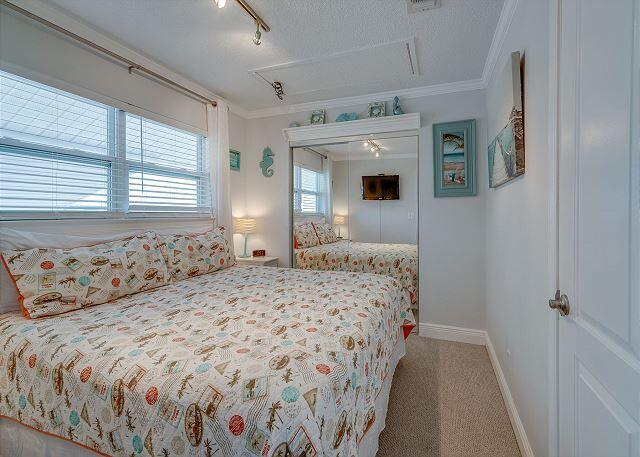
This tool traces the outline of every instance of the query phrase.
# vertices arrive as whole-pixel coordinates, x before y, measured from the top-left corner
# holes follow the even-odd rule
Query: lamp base
[[[243,254],[237,256],[240,258],[247,258],[252,257],[248,254],[247,249],[247,242],[248,234],[245,233],[244,236],[244,250]]]

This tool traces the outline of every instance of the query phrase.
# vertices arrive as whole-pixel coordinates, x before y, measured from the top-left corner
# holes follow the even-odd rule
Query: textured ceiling
[[[256,27],[234,0],[228,0],[225,8],[219,9],[208,0],[45,0],[51,5],[135,50],[144,54],[248,110],[298,103],[480,78],[504,0],[443,0],[440,9],[408,15],[405,0],[248,0],[254,8],[272,28],[271,32],[263,34],[262,46],[255,46],[251,40]],[[270,87],[248,73],[252,69],[322,56],[414,37],[420,75],[382,81],[374,75],[366,80],[350,78],[348,74],[341,74],[345,85],[288,97],[282,102],[276,99]]]

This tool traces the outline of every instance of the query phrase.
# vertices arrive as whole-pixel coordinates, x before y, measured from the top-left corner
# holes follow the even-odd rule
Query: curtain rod
[[[304,147],[303,149],[307,150],[321,156],[322,158],[327,159],[328,157],[328,156],[317,151],[309,147]]]
[[[72,32],[26,10],[6,0],[0,0],[0,5],[4,5],[13,10],[37,22],[55,30],[81,43],[86,46],[110,57],[115,60],[119,61],[127,66],[130,73],[135,71],[151,77],[171,87],[187,94],[200,101],[204,101],[217,107],[217,101],[202,95],[139,64]]]

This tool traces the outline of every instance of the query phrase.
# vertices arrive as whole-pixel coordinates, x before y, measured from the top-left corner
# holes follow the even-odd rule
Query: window
[[[294,213],[318,214],[322,212],[322,198],[320,190],[321,180],[322,174],[312,170],[303,167],[299,165],[294,165]]]
[[[0,72],[0,217],[17,219],[34,217],[90,215],[100,217],[141,215],[142,211],[165,215],[209,215],[211,211],[209,164],[205,137],[166,125],[4,72]]]

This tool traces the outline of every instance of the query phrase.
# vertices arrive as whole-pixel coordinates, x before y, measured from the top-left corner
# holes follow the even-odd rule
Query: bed
[[[295,261],[296,268],[313,270],[361,272],[386,275],[395,278],[407,294],[412,306],[416,306],[418,302],[418,262],[417,245],[410,244],[368,243],[339,240],[337,241],[304,248],[295,248]]]
[[[249,266],[235,266],[173,283],[160,288],[58,316],[35,320],[26,319],[17,311],[0,315],[0,454],[17,456],[46,455],[88,455],[89,449],[104,455],[266,456],[375,455],[379,434],[383,428],[390,386],[396,364],[405,352],[401,328],[415,326],[399,283],[392,277],[359,273],[312,271]]]

